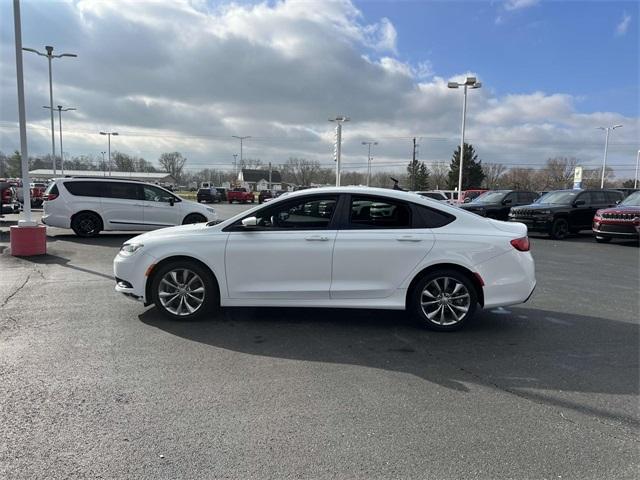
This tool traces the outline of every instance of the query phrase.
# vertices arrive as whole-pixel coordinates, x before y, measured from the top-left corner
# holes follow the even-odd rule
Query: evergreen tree
[[[416,191],[425,190],[429,188],[429,171],[425,163],[418,160],[411,160],[407,166],[408,180],[407,188]]]
[[[474,188],[480,188],[485,177],[482,167],[482,164],[477,155],[472,145],[465,143],[464,148],[463,173],[462,184],[462,190]],[[460,156],[460,147],[458,146],[454,152],[451,160],[450,169],[448,176],[448,188],[453,189],[458,187]]]

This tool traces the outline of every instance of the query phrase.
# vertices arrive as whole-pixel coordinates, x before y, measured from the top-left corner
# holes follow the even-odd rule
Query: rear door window
[[[607,203],[606,196],[605,198],[605,193],[601,191],[592,191],[594,192],[590,192],[591,200],[591,205],[603,205]]]
[[[105,182],[103,185],[103,196],[107,198],[137,200],[141,198],[141,186],[137,184],[121,182]]]
[[[351,196],[349,228],[368,229],[383,229],[392,228],[399,229],[412,227],[412,216],[411,209],[407,203],[391,199],[379,197],[359,196]]]

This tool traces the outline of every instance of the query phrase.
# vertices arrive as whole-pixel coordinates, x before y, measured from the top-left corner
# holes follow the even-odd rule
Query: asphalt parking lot
[[[47,256],[22,259],[0,254],[0,478],[477,478],[568,479],[637,478],[639,471],[639,249],[632,244],[598,244],[586,234],[561,242],[533,237],[532,250],[537,266],[538,287],[529,304],[484,312],[464,331],[446,334],[422,330],[401,312],[289,309],[224,309],[217,317],[203,322],[175,323],[114,292],[111,267],[118,248],[130,235],[113,233],[90,239],[77,239],[71,231],[49,228]],[[218,208],[223,219],[246,206],[222,205]],[[8,245],[7,224],[0,223],[0,250]]]

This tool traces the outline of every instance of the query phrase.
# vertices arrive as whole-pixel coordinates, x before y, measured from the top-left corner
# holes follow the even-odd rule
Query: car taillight
[[[44,194],[43,199],[45,201],[50,201],[55,200],[58,196],[59,195],[54,193]]]
[[[514,239],[510,241],[511,244],[516,250],[520,251],[525,252],[530,250],[530,243],[528,237],[524,237],[520,238]]]

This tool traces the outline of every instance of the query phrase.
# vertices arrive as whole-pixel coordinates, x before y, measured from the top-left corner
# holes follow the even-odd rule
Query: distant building
[[[62,175],[59,170],[55,175],[51,169],[38,169],[28,172],[32,180],[46,180],[55,178],[74,177],[100,177],[98,178],[110,177],[116,179],[122,179],[142,181],[150,183],[154,183],[166,185],[176,185],[176,179],[168,173],[164,172],[124,172],[116,171],[108,172],[89,170],[66,170]]]
[[[280,172],[276,170],[271,170],[271,179],[270,177],[270,171],[267,169],[242,169],[238,175],[238,183],[243,187],[251,191],[274,190],[282,190],[282,178]],[[271,187],[269,187],[269,181],[271,180]]]

